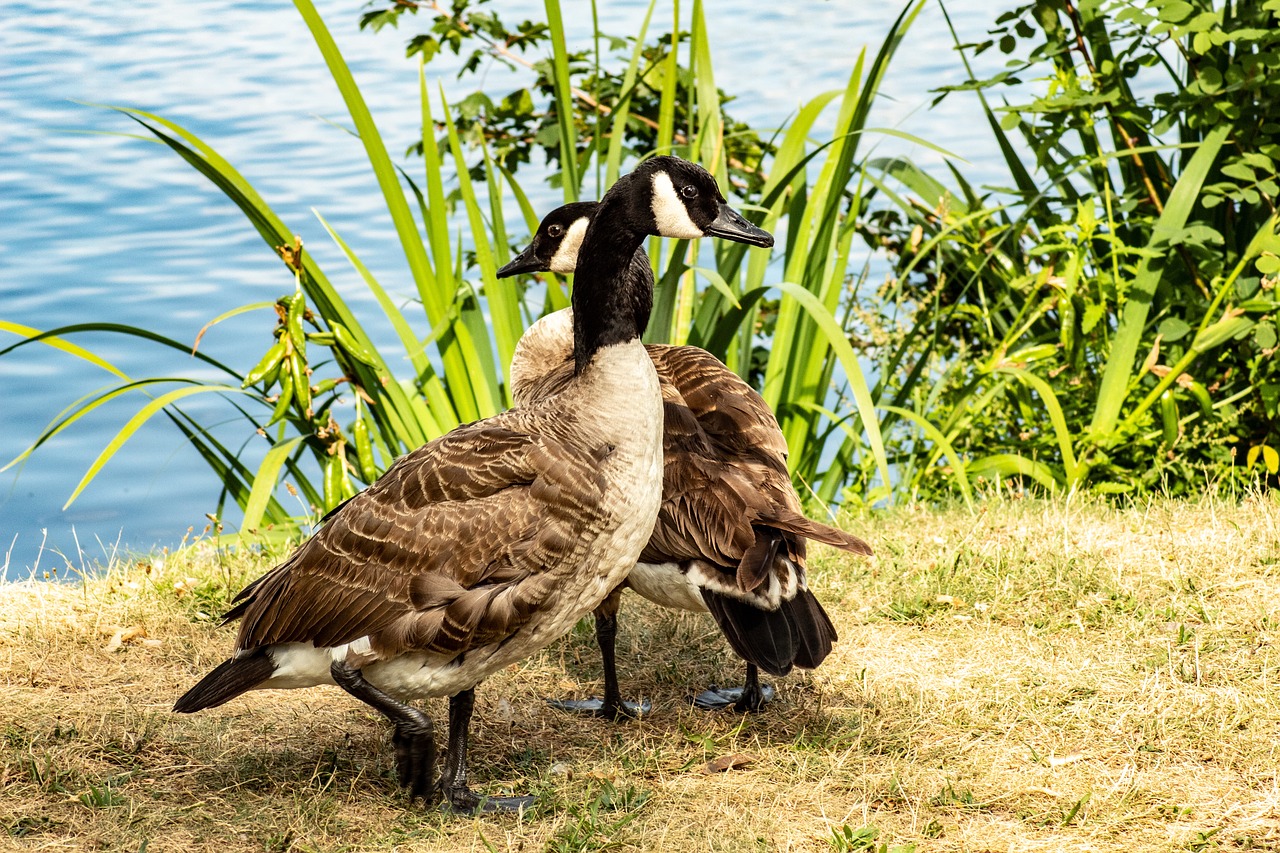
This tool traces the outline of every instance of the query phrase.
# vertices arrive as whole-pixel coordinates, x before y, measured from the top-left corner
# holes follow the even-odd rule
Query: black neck
[[[585,235],[576,266],[573,296],[575,373],[581,373],[599,349],[639,338],[646,328],[651,310],[654,280],[647,256],[639,250],[646,233],[635,227],[625,196],[610,192],[602,202]]]

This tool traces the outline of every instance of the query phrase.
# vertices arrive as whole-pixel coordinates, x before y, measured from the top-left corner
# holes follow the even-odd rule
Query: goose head
[[[712,175],[696,164],[673,156],[658,156],[645,161],[626,177],[634,180],[648,182],[648,193],[630,191],[631,199],[647,197],[648,211],[633,210],[631,214],[641,220],[648,216],[651,223],[646,233],[681,239],[696,239],[702,237],[717,237],[764,248],[773,247],[774,241],[772,235],[749,222],[728,205]],[[607,203],[615,185],[602,201]]]
[[[564,205],[547,214],[540,223],[529,245],[507,264],[496,272],[499,279],[524,273],[551,272],[559,274],[569,274],[574,272],[579,251],[588,226],[599,205],[595,202],[578,202]]]
[[[673,156],[660,156],[644,161],[632,172],[619,178],[598,204],[584,203],[563,206],[544,218],[529,247],[498,271],[498,278],[535,271],[574,272],[576,280],[572,296],[575,372],[580,374],[598,349],[638,338],[647,324],[652,303],[653,273],[641,247],[645,235],[685,239],[718,237],[765,248],[773,246],[773,236],[747,221],[727,204],[713,176],[700,166]]]

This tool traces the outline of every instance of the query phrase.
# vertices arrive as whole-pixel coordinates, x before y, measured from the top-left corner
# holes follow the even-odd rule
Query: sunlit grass
[[[871,561],[820,550],[813,559],[813,582],[841,634],[835,652],[816,673],[776,680],[780,698],[758,718],[706,714],[689,709],[685,696],[709,682],[732,683],[742,672],[709,620],[625,600],[619,653],[624,692],[653,700],[651,718],[624,726],[566,718],[543,704],[543,697],[599,691],[598,657],[591,632],[582,626],[544,652],[486,681],[478,693],[473,760],[477,786],[491,793],[534,791],[540,808],[524,818],[451,818],[413,806],[398,792],[382,719],[335,689],[256,693],[192,718],[170,714],[172,700],[229,651],[233,630],[217,626],[229,594],[270,564],[270,556],[222,556],[204,548],[111,566],[104,576],[81,584],[10,584],[0,589],[1,827],[25,844],[55,848],[235,850],[600,850],[857,850],[873,829],[878,844],[929,850],[1077,850],[1266,849],[1280,842],[1280,790],[1275,775],[1280,701],[1271,649],[1279,624],[1280,508],[1265,496],[1242,501],[1152,502],[1116,509],[1082,500],[980,502],[976,513],[908,508],[843,523],[878,549]],[[732,755],[745,765],[722,773],[703,773],[706,763]],[[430,703],[441,731],[443,702]]]

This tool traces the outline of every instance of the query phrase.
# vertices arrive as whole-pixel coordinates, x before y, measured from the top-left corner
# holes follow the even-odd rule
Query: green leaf
[[[724,296],[727,302],[735,308],[739,308],[740,304],[731,287],[720,274],[717,270],[704,267],[691,267],[692,271],[700,274],[710,282],[712,286]]]
[[[969,462],[968,469],[970,476],[976,477],[980,476],[992,480],[1001,480],[1007,477],[1017,475],[1029,477],[1052,492],[1056,492],[1061,486],[1053,471],[1042,463],[1014,454],[995,454]]]
[[[576,142],[578,137],[574,123],[571,86],[568,67],[568,53],[566,45],[563,21],[559,0],[543,0],[552,42],[555,97],[561,156],[560,161],[563,174],[562,185],[565,203],[577,202],[580,184],[577,172]]]
[[[242,394],[241,389],[230,386],[211,384],[176,389],[152,400],[133,416],[125,424],[99,454],[81,479],[62,508],[67,509],[102,468],[140,427],[154,415],[165,407],[180,400],[197,394],[218,393]]]
[[[1221,73],[1218,69],[1211,66],[1207,66],[1199,70],[1197,77],[1199,81],[1200,87],[1205,93],[1213,93],[1219,91],[1223,85],[1223,78]]]
[[[35,328],[7,321],[0,320],[0,331],[4,331],[21,336],[31,341],[39,342],[79,358],[115,375],[122,379],[129,381],[129,377],[122,371],[106,360],[88,350],[57,337],[49,335]]]
[[[657,0],[650,0],[644,18],[636,35],[634,48],[627,69],[623,76],[621,93],[610,116],[609,146],[606,159],[606,170],[605,189],[612,185],[619,176],[627,121],[630,115],[630,107],[646,36]]]
[[[1156,287],[1163,275],[1164,259],[1163,254],[1157,258],[1143,257],[1130,286],[1110,354],[1104,369],[1090,429],[1096,439],[1106,439],[1115,428],[1135,365],[1135,359]],[[1221,124],[1214,127],[1205,137],[1171,191],[1164,208],[1152,231],[1148,247],[1159,244],[1183,228],[1198,198],[1200,189],[1213,165],[1231,129],[1229,124]]]
[[[299,436],[276,444],[268,451],[253,478],[251,490],[244,508],[244,516],[241,526],[241,531],[256,531],[261,525],[263,514],[272,496],[278,481],[279,473],[289,455],[303,439]]]
[[[1168,2],[1161,5],[1158,14],[1159,20],[1171,23],[1176,23],[1184,20],[1194,11],[1194,7],[1189,3],[1184,0],[1172,0],[1172,2]]]
[[[1181,339],[1190,332],[1192,327],[1182,319],[1177,317],[1167,317],[1159,324],[1158,331],[1164,342],[1171,343]]]
[[[1047,411],[1063,458],[1065,482],[1068,489],[1078,485],[1087,471],[1078,464],[1072,445],[1075,431],[1068,427],[1065,415],[1053,389],[1045,380],[1031,372],[1019,368],[1001,367],[997,372],[1013,375],[1034,389],[1039,395]]]
[[[450,295],[442,292],[432,273],[421,235],[415,223],[398,176],[362,95],[333,38],[310,0],[295,0],[295,5],[302,15],[345,102],[380,188],[405,256],[432,325],[445,322]],[[467,380],[471,363],[477,362],[475,345],[466,330],[457,325],[455,334],[442,347],[441,355],[462,419],[473,420],[496,411],[496,401]],[[435,208],[437,218],[443,208]]]
[[[941,450],[952,467],[953,477],[967,507],[972,508],[972,499],[969,481],[969,473],[953,445],[940,430],[921,415],[911,410],[896,406],[882,405],[878,408],[898,415],[918,425],[929,439]]]
[[[782,282],[777,287],[791,297],[806,311],[818,326],[846,373],[867,437],[875,461],[883,482],[887,484],[891,483],[887,459],[873,401],[855,352],[834,318],[814,294],[791,282]]]

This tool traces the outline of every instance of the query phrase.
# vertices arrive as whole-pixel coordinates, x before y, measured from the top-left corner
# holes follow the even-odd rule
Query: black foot
[[[643,700],[639,702],[621,701],[608,705],[601,699],[594,697],[584,700],[546,700],[550,706],[561,711],[621,721],[642,717],[651,713],[652,707],[650,700]]]
[[[699,709],[717,711],[731,708],[738,713],[755,713],[762,710],[775,694],[773,687],[767,685],[761,686],[759,690],[751,690],[747,688],[720,688],[712,686],[691,698],[692,704]]]
[[[477,794],[468,787],[446,789],[442,809],[449,813],[467,815],[505,813],[520,813],[532,807],[535,801],[534,797],[530,795],[511,797],[486,797]]]
[[[391,721],[394,727],[393,738],[399,783],[409,791],[411,799],[422,798],[428,805],[434,802],[437,791],[432,779],[435,761],[435,746],[430,719],[421,711],[391,697],[367,681],[360,669],[343,661],[334,661],[330,667],[331,675],[339,687],[379,711]]]
[[[435,800],[432,776],[434,771],[435,751],[429,720],[419,712],[422,721],[397,723],[393,732],[392,741],[395,750],[398,780],[409,792],[411,800],[421,798],[429,804]]]

